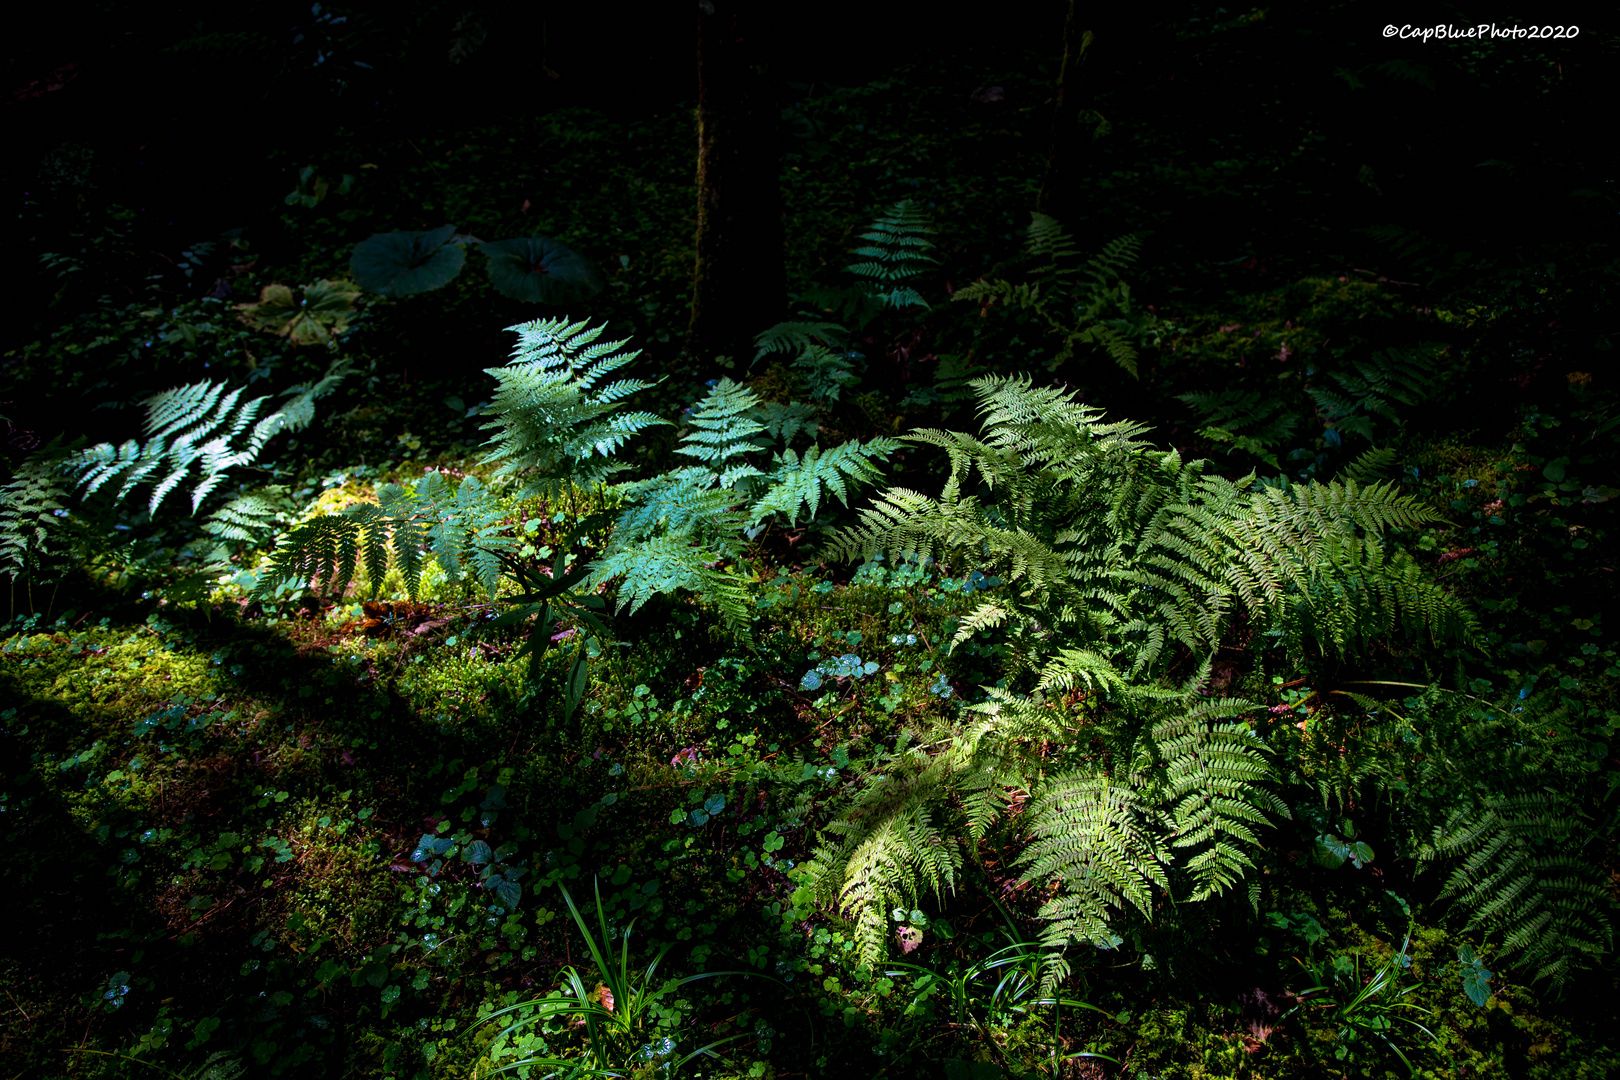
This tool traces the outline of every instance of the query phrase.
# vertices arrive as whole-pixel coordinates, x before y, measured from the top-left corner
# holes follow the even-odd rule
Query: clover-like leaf
[[[545,237],[528,237],[482,243],[481,249],[486,256],[489,279],[496,290],[511,298],[534,303],[559,304],[575,302],[594,296],[605,288],[605,281],[595,264],[556,239]]]
[[[465,249],[460,245],[449,242],[456,232],[453,225],[425,232],[396,232],[376,234],[355,246],[350,263],[351,273],[363,289],[388,296],[403,296],[437,289],[447,284],[459,274],[465,262]]]
[[[355,314],[355,300],[360,291],[350,282],[322,280],[303,287],[300,298],[287,285],[273,284],[263,287],[258,303],[236,305],[241,320],[251,327],[285,337],[294,345],[325,344],[347,330]]]

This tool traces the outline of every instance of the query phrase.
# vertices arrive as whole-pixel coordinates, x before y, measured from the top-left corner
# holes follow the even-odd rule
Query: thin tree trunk
[[[1090,131],[1080,131],[1079,118],[1088,91],[1086,57],[1093,40],[1093,31],[1083,29],[1077,0],[1070,0],[1063,30],[1063,55],[1048,141],[1048,158],[1037,202],[1038,210],[1071,224],[1077,213],[1078,197],[1076,189],[1085,165],[1091,137]]]
[[[697,250],[691,319],[686,340],[688,354],[707,359],[721,354],[739,358],[749,351],[753,335],[782,318],[786,300],[784,246],[777,138],[778,106],[765,72],[773,7],[768,1],[748,3],[743,0],[699,0],[697,189],[698,193]]]

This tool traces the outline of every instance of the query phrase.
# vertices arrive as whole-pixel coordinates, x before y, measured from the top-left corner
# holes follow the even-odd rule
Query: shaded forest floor
[[[192,522],[129,515],[121,553],[51,588],[18,589],[0,650],[0,811],[12,849],[12,943],[0,963],[13,1017],[0,1034],[8,1076],[134,1076],[131,1057],[177,1074],[471,1077],[540,1045],[577,1053],[582,1035],[560,1023],[503,1038],[477,1019],[542,994],[586,955],[556,882],[629,934],[639,964],[667,944],[664,974],[744,970],[659,999],[647,1035],[697,1045],[739,1037],[684,1071],[703,1076],[1406,1076],[1458,1076],[1604,1076],[1617,1066],[1612,952],[1559,989],[1514,968],[1490,927],[1468,929],[1439,898],[1445,875],[1388,850],[1367,810],[1374,861],[1331,868],[1312,858],[1310,829],[1279,826],[1258,912],[1244,898],[1079,957],[1065,991],[1098,1008],[1060,1017],[973,983],[976,1024],[957,1023],[921,975],[853,968],[847,929],[795,891],[824,815],[894,739],[995,685],[1004,659],[993,646],[944,647],[982,582],[967,569],[825,563],[816,550],[830,525],[766,532],[754,547],[753,626],[733,634],[707,606],[662,599],[582,644],[593,669],[583,707],[565,717],[562,685],[579,627],[531,686],[512,638],[466,590],[431,577],[420,595],[322,603],[298,590],[254,603],[244,587],[261,556],[245,549],[199,601],[165,596],[194,554]],[[1044,162],[1048,69],[1025,55],[999,69],[946,61],[860,88],[805,87],[784,114],[789,279],[798,310],[827,316],[857,232],[896,199],[917,199],[938,226],[928,313],[882,312],[860,329],[858,381],[822,410],[823,431],[850,438],[975,425],[963,378],[1021,370],[1058,382],[1223,471],[1327,479],[1377,445],[1387,476],[1449,518],[1396,540],[1480,615],[1476,648],[1379,655],[1385,670],[1488,695],[1561,688],[1567,739],[1590,759],[1600,844],[1579,853],[1614,874],[1615,553],[1616,398],[1610,370],[1613,255],[1603,235],[1535,247],[1511,237],[1468,248],[1382,215],[1379,191],[1334,142],[1260,114],[1196,142],[1197,114],[1158,126],[1121,120],[1096,145],[1078,241],[1087,252],[1126,232],[1145,238],[1121,320],[1140,350],[1138,376],[1085,349],[1059,365],[1042,327],[949,297],[1019,255]],[[686,110],[632,122],[574,109],[503,125],[370,144],[361,130],[296,161],[304,201],[244,209],[245,226],[149,257],[139,213],[96,186],[98,163],[65,145],[47,165],[63,177],[33,203],[45,265],[62,283],[33,340],[4,356],[14,452],[65,430],[115,442],[138,434],[138,400],[175,384],[211,377],[277,393],[347,357],[358,373],[320,407],[320,422],[260,464],[290,524],[433,469],[483,476],[481,414],[514,325],[538,311],[497,295],[476,269],[421,297],[365,300],[337,345],[297,347],[241,324],[232,309],[268,286],[346,277],[350,246],[374,232],[453,225],[479,237],[557,235],[598,261],[608,290],[568,315],[602,320],[646,352],[638,370],[668,376],[637,407],[674,417],[723,375],[772,393],[796,377],[786,364],[682,356],[692,255],[692,119]],[[924,932],[916,961],[949,978],[1031,931],[1035,899],[994,859],[896,922]],[[1299,1009],[1311,973],[1385,963],[1402,949],[1408,910],[1416,921],[1403,975],[1434,1039]],[[1223,657],[1225,691],[1303,718],[1342,669],[1323,657],[1303,687],[1258,645]],[[534,560],[558,556],[577,505],[509,500],[506,525]],[[818,694],[805,677],[836,652],[877,665]],[[893,483],[937,491],[940,463],[917,456],[889,473]],[[1496,974],[1483,1007],[1464,993],[1463,945]],[[674,433],[643,448],[638,467],[667,466]]]

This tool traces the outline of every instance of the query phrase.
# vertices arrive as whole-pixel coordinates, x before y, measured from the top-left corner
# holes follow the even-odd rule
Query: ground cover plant
[[[0,816],[11,851],[0,1060],[18,1077],[1101,1077],[1601,1077],[1615,1071],[1617,812],[1614,496],[1620,405],[1611,382],[1614,196],[1571,116],[1589,101],[1592,53],[1372,40],[1345,14],[1192,8],[1063,35],[1063,4],[897,67],[799,81],[783,45],[778,134],[787,295],[735,327],[747,349],[688,348],[699,190],[691,97],[611,104],[567,88],[605,60],[584,26],[421,5],[406,13],[300,8],[292,45],[222,14],[129,29],[201,78],[237,64],[270,100],[308,105],[309,129],[249,156],[237,125],[207,135],[220,167],[268,178],[220,186],[219,215],[169,216],[110,136],[50,134],[10,169],[30,281],[4,345],[5,479],[0,484]],[[1461,101],[1494,101],[1520,135],[1464,123],[1415,148],[1369,119],[1394,103],[1444,112]],[[1445,184],[1458,216],[1511,192],[1549,207],[1539,224],[1471,234],[1424,200]],[[426,41],[457,120],[425,120]],[[76,86],[73,67],[19,87],[16,109]]]

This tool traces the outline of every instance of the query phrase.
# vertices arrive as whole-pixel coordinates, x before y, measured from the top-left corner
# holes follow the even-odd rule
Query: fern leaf
[[[765,480],[769,487],[750,509],[749,524],[755,524],[774,514],[785,514],[790,525],[797,524],[801,507],[806,510],[810,519],[816,518],[824,490],[835,496],[847,508],[852,488],[877,482],[882,476],[872,462],[886,460],[901,445],[893,439],[879,438],[865,443],[850,441],[826,450],[818,446],[810,447],[801,458],[790,449],[776,455],[776,467]]]
[[[935,245],[927,238],[935,231],[922,208],[915,202],[903,200],[881,215],[860,237],[867,242],[851,252],[860,260],[850,265],[847,270],[872,282],[874,296],[890,307],[929,306],[917,291],[906,283],[936,264],[936,260],[926,252]]]

